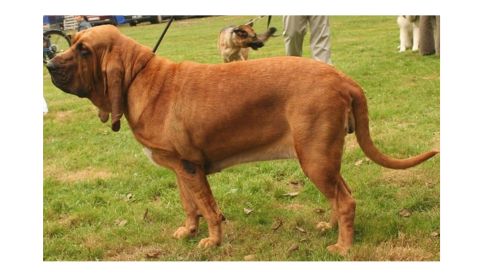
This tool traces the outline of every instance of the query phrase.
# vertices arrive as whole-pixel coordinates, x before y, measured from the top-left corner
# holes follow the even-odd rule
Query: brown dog
[[[249,48],[256,50],[264,46],[264,43],[276,32],[276,28],[272,27],[267,30],[267,32],[257,36],[253,28],[253,22],[248,24],[236,26],[232,26],[225,28],[220,32],[217,45],[224,62],[226,63],[234,61],[247,60],[248,56]]]
[[[100,109],[103,122],[111,112],[112,130],[120,130],[120,119],[124,114],[136,139],[144,146],[148,156],[157,164],[173,170],[176,174],[182,203],[187,217],[184,225],[173,234],[177,238],[189,237],[197,233],[200,214],[208,223],[209,236],[200,241],[199,247],[219,245],[222,239],[221,224],[224,218],[213,197],[206,175],[240,163],[274,159],[297,158],[304,172],[332,204],[331,225],[339,224],[339,234],[337,243],[328,247],[330,251],[344,254],[353,245],[355,202],[346,183],[340,174],[340,169],[345,136],[348,128],[348,118],[350,111],[354,114],[356,136],[361,148],[372,161],[389,168],[400,169],[412,167],[435,155],[436,150],[406,159],[394,159],[379,152],[370,139],[366,99],[362,90],[354,81],[331,66],[321,62],[299,57],[280,57],[214,65],[189,62],[175,63],[167,59],[155,56],[150,49],[139,44],[120,33],[116,27],[100,26],[77,33],[70,49],[52,59],[47,65],[55,85],[66,92],[89,99]]]

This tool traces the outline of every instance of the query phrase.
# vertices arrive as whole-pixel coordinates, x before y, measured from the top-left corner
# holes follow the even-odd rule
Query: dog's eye
[[[85,45],[81,43],[78,43],[77,45],[77,49],[82,57],[83,55],[84,57],[89,55],[90,53],[89,49],[85,47]]]
[[[245,31],[240,29],[236,29],[238,30],[235,30],[236,35],[242,38],[244,38],[248,37],[248,33]]]

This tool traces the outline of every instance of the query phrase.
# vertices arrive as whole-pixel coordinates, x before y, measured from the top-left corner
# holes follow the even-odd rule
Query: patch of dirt
[[[439,259],[439,251],[435,254],[435,249],[439,249],[438,238],[431,237],[426,239],[419,236],[407,236],[400,232],[398,238],[383,242],[373,248],[369,246],[365,246],[359,250],[355,250],[352,257],[353,260],[364,260],[387,261],[434,261]],[[430,251],[423,249],[427,247]]]
[[[424,186],[430,187],[438,183],[438,178],[433,177],[425,172],[422,172],[422,170],[418,169],[394,170],[390,169],[382,169],[382,176],[381,180],[393,183],[399,185],[406,185],[411,184],[415,182],[421,182]]]
[[[418,174],[418,170],[407,169],[403,170],[383,169],[382,170],[382,180],[398,184],[403,184],[410,183],[410,182],[418,180],[419,176]]]
[[[70,120],[73,116],[73,111],[58,111],[56,112],[52,112],[50,113],[54,120],[58,122],[65,122]]]
[[[297,211],[299,210],[303,210],[305,209],[305,205],[297,203],[292,203],[282,207],[283,208],[289,210]]]
[[[105,254],[105,260],[110,261],[124,261],[147,260],[152,260],[160,258],[168,253],[161,248],[156,246],[151,245],[149,246],[133,247],[121,249],[113,250],[110,251]]]
[[[436,74],[431,74],[433,75],[428,75],[420,78],[423,80],[430,80],[428,81],[436,80],[440,80],[440,77]]]
[[[58,221],[59,224],[67,228],[74,227],[78,224],[79,224],[80,219],[79,218],[77,215],[69,215],[63,214],[65,215],[61,215],[60,219]]]
[[[392,246],[391,244],[384,244],[379,247],[375,248],[373,254],[377,257],[374,259],[381,261],[421,261],[432,260],[433,256],[431,253],[424,250],[420,248],[396,246]]]
[[[97,179],[107,179],[111,177],[112,176],[111,172],[106,171],[102,170],[96,170],[92,168],[87,168],[89,169],[72,172],[70,172],[64,175],[62,179],[65,181],[73,182],[76,181],[83,181]]]
[[[69,183],[81,181],[90,181],[98,179],[107,179],[112,177],[112,173],[109,171],[90,167],[82,170],[69,171],[57,166],[48,165],[44,167],[44,177],[50,176],[54,178],[59,181]]]
[[[83,244],[86,248],[91,249],[93,249],[98,248],[103,246],[102,241],[98,236],[94,235],[87,235],[87,236],[83,238]]]

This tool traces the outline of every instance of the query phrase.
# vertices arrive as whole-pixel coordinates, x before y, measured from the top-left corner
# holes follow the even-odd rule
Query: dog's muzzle
[[[62,82],[65,78],[60,72],[58,66],[51,60],[47,62],[46,67],[50,74],[52,81],[57,87],[61,87],[62,86]]]
[[[46,65],[47,68],[49,72],[54,71],[56,67],[54,63],[52,61],[48,61]]]
[[[51,60],[47,62],[46,67],[49,72],[53,83],[58,87],[64,91],[65,91],[64,83],[65,84],[67,79],[66,77],[55,63]]]
[[[53,61],[56,59],[51,59],[53,60],[48,61],[46,65],[45,65],[50,74],[53,84],[60,89],[66,93],[73,94],[81,98],[89,96],[87,92],[80,90],[73,91],[69,85],[71,84],[72,75],[65,69],[63,65],[59,65]]]
[[[251,43],[250,42],[249,47],[250,47],[254,50],[256,50],[264,46],[264,43],[260,41],[255,41]]]

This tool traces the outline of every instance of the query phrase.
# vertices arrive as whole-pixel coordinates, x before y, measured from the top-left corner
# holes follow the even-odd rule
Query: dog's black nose
[[[51,60],[47,62],[46,66],[49,71],[55,70],[56,68],[56,66]]]
[[[251,43],[250,46],[252,49],[257,50],[259,48],[263,47],[264,45],[264,43],[260,41],[255,41]]]

